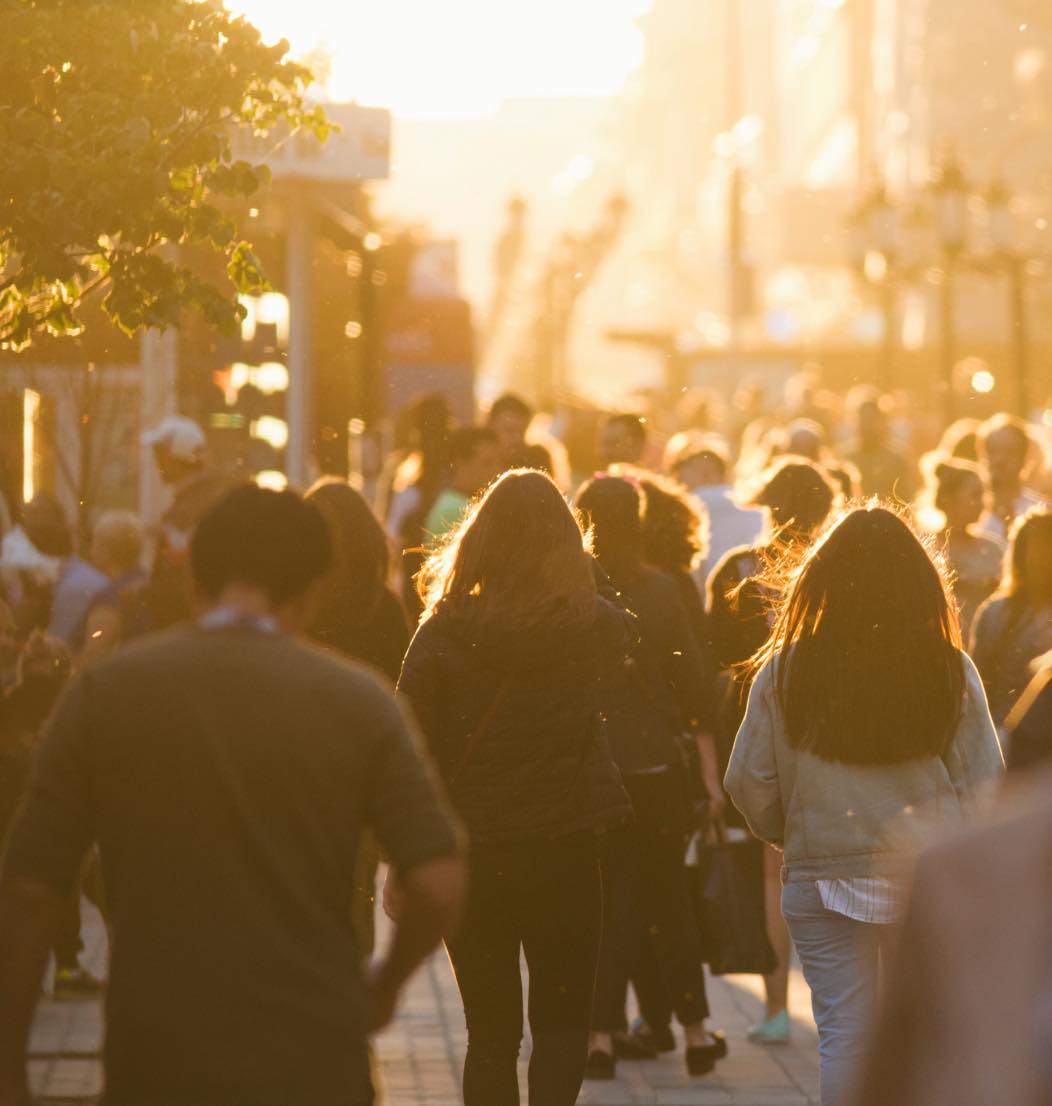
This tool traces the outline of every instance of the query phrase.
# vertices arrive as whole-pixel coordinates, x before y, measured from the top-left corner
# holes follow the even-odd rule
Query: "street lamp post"
[[[881,385],[886,392],[894,387],[897,352],[897,309],[896,276],[898,249],[898,225],[897,212],[883,184],[876,184],[852,217],[853,252],[856,268],[865,280],[878,286],[883,329],[881,363]]]
[[[881,299],[883,320],[882,386],[887,393],[894,387],[896,375],[895,369],[897,353],[897,299],[895,281],[898,256],[898,223],[897,212],[884,186],[880,186],[872,193],[869,206],[869,220],[871,231],[871,239],[882,257]]]
[[[1029,415],[1028,381],[1029,375],[1028,320],[1026,306],[1026,262],[1020,251],[1017,239],[1017,225],[1010,194],[1002,181],[996,180],[990,187],[986,196],[989,238],[995,261],[1006,273],[1009,287],[1012,337],[1012,357],[1016,391],[1017,414],[1024,419]]]
[[[956,326],[954,288],[958,261],[966,245],[968,230],[968,184],[956,159],[950,154],[933,177],[932,184],[937,230],[943,257],[940,306],[942,338],[942,361],[944,398],[947,421],[952,421],[956,413],[954,394],[954,372],[956,364]]]

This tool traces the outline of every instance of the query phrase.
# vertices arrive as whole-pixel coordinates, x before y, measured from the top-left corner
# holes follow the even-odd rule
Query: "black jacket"
[[[695,633],[677,580],[668,573],[645,567],[630,579],[616,581],[620,602],[637,617],[641,643],[627,662],[604,678],[601,692],[611,747],[618,766],[625,774],[680,764],[679,740],[687,731],[714,731],[717,707],[713,673]]]
[[[465,620],[441,610],[419,627],[406,656],[398,688],[414,709],[456,808],[475,844],[558,836],[601,824],[627,820],[632,811],[599,725],[598,686],[603,673],[619,667],[636,644],[632,616],[600,598],[594,621],[577,629],[548,627],[521,634],[493,627],[474,631]]]

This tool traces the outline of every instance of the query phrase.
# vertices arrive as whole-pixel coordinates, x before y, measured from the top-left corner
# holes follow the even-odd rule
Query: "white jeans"
[[[782,895],[782,909],[812,995],[812,1006],[819,1033],[822,1106],[845,1106],[851,1101],[858,1066],[866,1050],[868,1030],[876,1008],[880,961],[886,953],[892,926],[860,922],[825,908],[814,882],[786,883]]]

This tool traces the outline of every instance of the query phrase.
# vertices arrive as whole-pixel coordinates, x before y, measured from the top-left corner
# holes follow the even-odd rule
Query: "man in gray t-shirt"
[[[292,634],[310,616],[312,587],[328,567],[327,539],[320,515],[294,495],[244,487],[228,496],[203,520],[193,544],[193,575],[207,611],[195,626],[144,641],[83,674],[68,690],[41,748],[27,802],[12,832],[0,887],[0,1106],[23,1094],[25,1038],[45,958],[49,925],[91,842],[99,844],[114,935],[105,1056],[108,1106],[265,1106],[298,1102],[366,1106],[371,1102],[366,1035],[391,1017],[400,986],[450,927],[459,908],[463,875],[457,831],[418,753],[412,729],[379,679],[297,641]],[[357,844],[364,827],[372,829],[399,875],[405,901],[391,949],[368,981],[353,939],[350,908]]]

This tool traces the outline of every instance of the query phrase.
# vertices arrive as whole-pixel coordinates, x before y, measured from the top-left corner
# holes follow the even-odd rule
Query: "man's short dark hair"
[[[534,410],[526,401],[516,394],[508,392],[501,395],[495,400],[490,409],[488,418],[490,422],[503,415],[511,415],[522,419],[528,422],[532,420],[534,415]]]
[[[616,426],[622,429],[632,438],[642,446],[646,445],[648,435],[646,417],[631,413],[615,413],[610,415],[606,424],[611,427]]]
[[[977,439],[980,450],[985,451],[986,445],[992,435],[1001,431],[1007,431],[1015,437],[1021,452],[1025,454],[1029,449],[1032,443],[1032,439],[1029,429],[1025,420],[1007,413],[1002,412],[992,416],[982,423],[977,433]]]
[[[304,594],[311,584],[323,577],[329,568],[331,556],[330,537],[323,517],[317,508],[292,491],[272,491],[248,483],[229,493],[205,515],[197,528],[191,543],[191,562],[194,581],[206,598],[215,599],[232,583],[260,588],[277,607]]]
[[[494,431],[488,427],[482,426],[466,426],[457,428],[450,434],[448,444],[448,456],[451,463],[466,462],[471,461],[479,450],[487,445],[495,446],[498,440]]]

